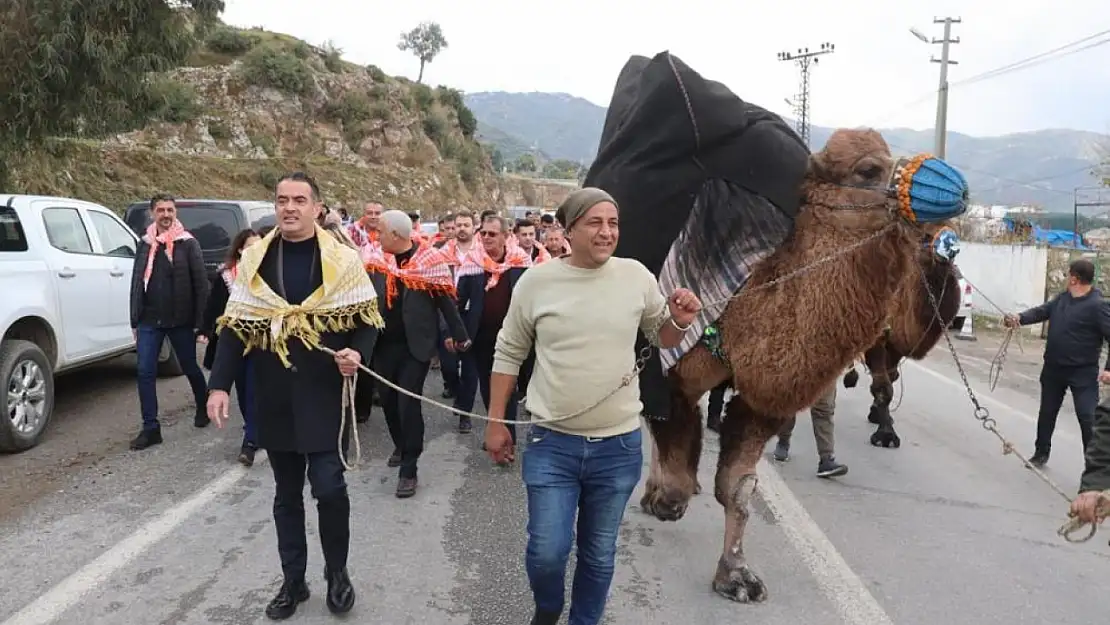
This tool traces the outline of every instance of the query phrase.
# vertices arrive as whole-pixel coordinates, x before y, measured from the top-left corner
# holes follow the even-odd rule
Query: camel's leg
[[[697,404],[698,396],[683,388],[676,373],[668,374],[668,382],[671,386],[671,414],[667,420],[648,420],[653,442],[653,456],[651,469],[640,504],[644,511],[664,521],[678,521],[684,514],[690,499],[699,489],[697,473],[702,443],[702,419]]]
[[[719,561],[713,583],[713,590],[729,599],[743,603],[764,601],[768,594],[765,584],[749,566],[744,553],[743,538],[750,512],[750,505],[757,484],[756,465],[768,440],[779,430],[784,419],[759,414],[744,403],[741,397],[734,395],[727,407],[727,416],[722,425],[720,454],[715,483],[715,495],[725,512],[725,526],[724,549]]]
[[[867,354],[867,363],[872,375],[870,390],[873,400],[868,421],[878,426],[869,439],[872,445],[887,448],[900,448],[900,439],[893,426],[893,418],[890,411],[890,405],[893,399],[893,384],[899,377],[897,366],[902,357],[888,343],[870,350]]]

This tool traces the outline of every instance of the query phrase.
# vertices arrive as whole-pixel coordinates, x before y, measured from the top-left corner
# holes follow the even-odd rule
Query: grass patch
[[[263,45],[254,48],[244,57],[241,76],[247,84],[277,89],[295,95],[306,95],[314,84],[311,68],[305,57],[298,55],[295,47],[292,53],[271,45]]]
[[[191,121],[197,118],[203,109],[196,91],[192,86],[162,75],[151,79],[138,106],[140,117],[173,123],[181,123]]]
[[[229,126],[221,120],[210,120],[207,125],[209,134],[216,142],[224,142],[228,141],[232,138],[233,134]]]
[[[225,26],[220,26],[212,30],[205,39],[205,45],[210,51],[232,57],[238,57],[248,52],[257,43],[255,38],[237,29]]]
[[[412,99],[419,111],[426,114],[431,112],[433,105],[437,99],[435,94],[431,88],[426,85],[418,84],[411,88]]]
[[[366,70],[374,82],[381,83],[386,82],[388,78],[384,71],[374,64],[366,65]]]

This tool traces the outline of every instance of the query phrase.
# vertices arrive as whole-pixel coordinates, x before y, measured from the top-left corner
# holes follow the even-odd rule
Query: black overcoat
[[[265,350],[251,350],[258,447],[271,451],[295,452],[305,454],[339,450],[339,431],[341,418],[343,378],[332,356],[324,352],[312,350],[293,337],[288,343],[290,368],[286,368],[275,353]],[[231,331],[225,327],[219,334],[217,353],[211,370],[209,389],[229,392],[243,364],[244,343]],[[321,343],[335,351],[350,347],[360,352],[363,363],[369,363],[378,334],[377,328],[359,322],[359,326],[350,332],[321,332]],[[275,254],[268,253],[258,270],[264,281],[275,289],[278,282]],[[321,284],[321,276],[314,276],[313,290]],[[353,426],[354,419],[349,416],[348,428]]]

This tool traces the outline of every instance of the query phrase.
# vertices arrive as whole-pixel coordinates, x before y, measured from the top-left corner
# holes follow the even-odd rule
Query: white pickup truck
[[[0,452],[18,452],[37,446],[50,422],[54,406],[54,375],[109,360],[136,349],[130,323],[130,282],[139,238],[113,211],[96,204],[67,198],[0,194],[0,405],[4,410],[0,423]],[[159,354],[160,375],[181,375],[181,369],[167,341]]]

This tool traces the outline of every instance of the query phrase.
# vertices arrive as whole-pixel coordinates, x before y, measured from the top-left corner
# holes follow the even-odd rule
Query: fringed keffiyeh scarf
[[[398,280],[409,289],[421,290],[436,294],[446,294],[456,297],[456,290],[450,266],[455,263],[455,259],[442,249],[429,244],[419,245],[404,267],[398,266],[395,255],[383,252],[381,247],[364,246],[362,252],[362,258],[367,271],[380,273],[386,277],[386,306],[391,307],[397,291],[396,285]]]
[[[149,245],[148,257],[143,275],[143,284],[145,292],[152,273],[156,253],[160,244],[164,246],[166,255],[170,262],[173,263],[173,254],[175,241],[186,240],[194,237],[186,230],[181,222],[175,219],[172,225],[165,231],[159,234],[156,223],[151,223],[147,228],[144,239]]]
[[[311,349],[319,347],[321,332],[342,332],[356,329],[358,320],[381,329],[385,324],[379,312],[375,290],[357,252],[345,246],[317,225],[316,238],[321,257],[322,284],[299,305],[289,304],[269,286],[258,272],[262,261],[278,233],[276,228],[260,242],[245,249],[237,266],[237,273],[224,314],[217,320],[217,328],[228,327],[242,340],[248,351],[255,348],[274,352],[286,367],[290,367],[288,341],[294,337]]]
[[[482,270],[490,274],[485,287],[487,291],[495,287],[504,273],[513,268],[526,268],[532,266],[532,261],[530,255],[517,245],[509,246],[507,245],[503,261],[499,263],[495,261],[483,250],[482,257]]]

